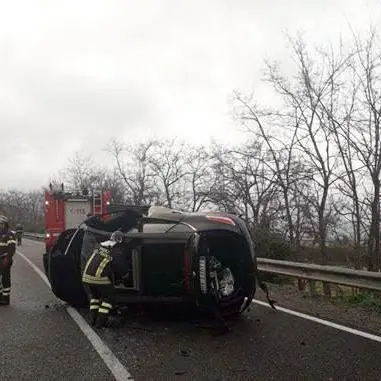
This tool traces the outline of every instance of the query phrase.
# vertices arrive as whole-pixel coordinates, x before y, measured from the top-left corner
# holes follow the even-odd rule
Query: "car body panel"
[[[131,273],[127,274],[130,283],[116,284],[119,304],[142,303],[172,303],[183,302],[193,304],[199,308],[215,305],[226,312],[230,309],[240,313],[245,299],[253,298],[256,290],[255,255],[251,237],[244,222],[236,216],[221,212],[197,213],[178,213],[167,209],[147,216],[132,210],[125,210],[103,222],[100,216],[94,216],[84,221],[80,227],[63,232],[50,252],[45,254],[45,271],[51,283],[53,293],[61,299],[73,305],[85,305],[87,301],[81,282],[81,273],[86,262],[96,245],[109,239],[113,231],[120,229],[123,233],[123,245],[126,255],[131,256]],[[229,287],[233,290],[228,296],[227,292]],[[228,287],[228,278],[233,285]]]

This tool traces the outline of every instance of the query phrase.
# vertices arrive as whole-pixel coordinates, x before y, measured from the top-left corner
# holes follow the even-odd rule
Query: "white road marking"
[[[86,321],[74,308],[67,306],[66,308],[69,314],[90,342],[96,351],[114,376],[116,381],[132,381],[134,380],[132,376],[113,353],[110,349],[102,340],[99,336],[89,325]],[[41,278],[48,287],[51,288],[49,281],[45,274],[28,258],[24,254],[17,250],[17,254],[23,258],[34,270]]]
[[[285,308],[284,307],[276,306],[277,310],[300,318],[308,320],[339,330],[359,336],[369,339],[374,341],[381,342],[381,336],[379,336],[369,333],[355,329],[342,325],[315,317],[302,313]],[[253,299],[252,302],[266,307],[271,308],[268,303],[259,300]],[[34,241],[30,240],[33,242],[37,242],[43,245],[43,242]]]
[[[40,245],[45,245],[45,242],[44,241],[40,241],[27,238],[24,238],[24,240],[29,241],[33,243],[42,244]]]
[[[277,310],[281,311],[288,314],[318,323],[339,330],[359,336],[369,339],[374,341],[381,342],[381,337],[376,335],[355,329],[345,326],[329,321],[325,320],[315,317],[302,313],[278,306],[276,306]],[[252,302],[266,307],[271,308],[269,304],[265,302],[254,299]]]

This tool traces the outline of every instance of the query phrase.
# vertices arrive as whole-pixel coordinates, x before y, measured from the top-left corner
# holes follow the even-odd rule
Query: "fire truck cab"
[[[45,230],[46,236],[45,241],[46,253],[52,248],[60,234],[67,229],[75,229],[90,215],[99,215],[107,213],[107,208],[111,201],[111,192],[93,189],[71,190],[66,191],[62,183],[60,189],[54,189],[50,183],[49,190],[45,190]]]

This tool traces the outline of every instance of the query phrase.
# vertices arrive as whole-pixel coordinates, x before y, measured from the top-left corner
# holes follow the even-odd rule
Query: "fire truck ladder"
[[[94,215],[99,215],[103,214],[103,208],[102,195],[102,191],[98,190],[94,190],[96,191],[93,191],[93,211]]]

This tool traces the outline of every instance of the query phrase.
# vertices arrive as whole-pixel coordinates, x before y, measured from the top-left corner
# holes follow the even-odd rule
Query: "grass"
[[[360,292],[358,293],[344,298],[346,302],[350,304],[350,305],[359,306],[366,308],[366,309],[374,311],[380,314],[381,314],[381,298],[380,296],[370,292]]]
[[[331,293],[330,297],[325,297],[323,290],[323,282],[315,281],[314,286],[314,296],[311,295],[309,291],[309,285],[306,281],[305,290],[300,292],[300,295],[304,298],[321,298],[335,304],[339,304],[354,307],[358,307],[381,314],[381,293],[364,290],[347,286],[337,285],[331,284],[330,287]],[[293,284],[297,290],[297,280],[285,277],[275,276],[264,281],[275,284],[279,286]]]
[[[353,307],[360,307],[372,311],[376,312],[381,315],[381,294],[379,293],[365,290],[361,290],[347,286],[335,285],[331,285],[331,295],[329,299],[331,302],[349,305]],[[316,282],[316,286],[315,291],[318,296],[324,296],[322,282]]]

